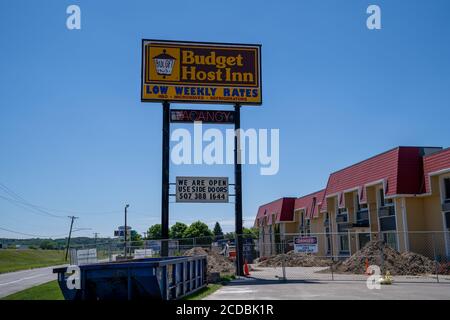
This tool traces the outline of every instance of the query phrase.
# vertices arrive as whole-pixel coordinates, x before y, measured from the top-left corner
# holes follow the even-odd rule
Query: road
[[[52,269],[59,266],[49,266],[51,267],[38,268],[29,270],[25,270],[14,272],[0,274],[0,298],[4,297],[19,291],[24,290],[31,287],[57,279],[57,275],[52,273]]]
[[[309,300],[334,299],[341,300],[355,300],[364,299],[375,300],[422,299],[450,300],[450,276],[441,276],[438,284],[435,278],[419,277],[408,277],[402,276],[394,277],[394,284],[382,286],[378,289],[369,289],[366,284],[367,275],[360,279],[354,275],[335,275],[335,281],[331,280],[331,275],[327,274],[316,273],[312,271],[320,268],[286,268],[287,281],[282,281],[278,278],[282,275],[281,268],[261,268],[257,271],[252,271],[249,278],[236,279],[205,298],[205,300],[256,300],[275,299],[300,300],[304,299]]]

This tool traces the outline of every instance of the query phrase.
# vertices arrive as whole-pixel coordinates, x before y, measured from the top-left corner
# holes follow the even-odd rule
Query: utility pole
[[[244,263],[243,248],[243,240],[242,236],[243,230],[242,207],[242,169],[241,162],[240,129],[240,105],[236,103],[235,108],[235,133],[234,150],[234,154],[235,182],[235,222],[236,244],[236,273],[239,277],[244,275],[243,268]]]
[[[162,144],[162,182],[161,205],[161,257],[167,257],[169,253],[168,238],[169,240],[169,181],[170,159],[170,104],[166,100],[163,104],[163,111]]]
[[[125,215],[125,219],[124,240],[124,256],[126,260],[127,258],[127,209],[129,208],[129,204],[126,204],[124,211]]]
[[[96,232],[94,234],[95,239],[94,243],[96,246],[98,234],[100,233]]]
[[[78,219],[78,217],[72,216],[68,216],[71,220],[71,222],[69,234],[66,247],[65,260],[66,261],[67,261],[68,255],[68,251],[70,246],[71,236],[73,225],[75,219]]]

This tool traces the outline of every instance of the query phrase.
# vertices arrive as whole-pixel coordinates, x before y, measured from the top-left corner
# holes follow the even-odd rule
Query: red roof
[[[327,211],[327,204],[325,200],[327,196],[338,196],[339,207],[344,207],[344,192],[357,189],[361,203],[366,203],[366,186],[375,183],[384,183],[386,196],[430,193],[430,175],[437,173],[450,171],[450,148],[442,150],[436,147],[404,147],[400,146],[365,160],[333,173],[329,177],[326,189],[298,198],[282,198],[262,206],[258,210],[257,218],[268,217],[267,223],[272,225],[272,214],[276,215],[275,222],[293,221],[294,209],[305,209],[307,218],[318,217],[320,211]]]
[[[321,190],[316,192],[315,192],[305,196],[297,198],[294,205],[294,210],[303,209],[305,210],[305,214],[306,218],[317,218],[319,214],[319,206],[321,206],[325,190]]]
[[[358,190],[361,202],[366,203],[366,196],[365,185],[376,182],[381,181],[385,182],[385,194],[388,196],[399,194],[418,194],[422,192],[422,182],[423,172],[422,161],[423,147],[397,147],[343,169],[331,174],[329,178],[324,197],[337,195],[340,207],[345,206],[342,192],[354,189]],[[322,210],[326,210],[326,201],[323,201]]]
[[[257,225],[257,220],[266,217],[268,218],[267,223],[268,225],[273,224],[272,217],[274,213],[276,222],[289,221],[293,221],[294,205],[296,198],[282,198],[266,204],[259,207],[256,219],[254,224]]]
[[[450,170],[450,147],[441,151],[423,157],[424,174],[425,178],[424,180],[425,184],[425,193],[431,193],[430,176],[431,175],[438,172]]]

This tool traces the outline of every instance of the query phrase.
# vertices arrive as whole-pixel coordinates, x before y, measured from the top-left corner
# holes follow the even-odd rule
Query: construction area
[[[450,263],[445,259],[439,259],[407,251],[399,252],[381,240],[371,240],[363,248],[348,256],[321,256],[314,253],[297,252],[285,244],[276,245],[281,253],[270,256],[261,256],[258,244],[258,239],[247,239],[244,249],[245,265],[247,278],[295,281],[337,281],[342,280],[361,281],[365,282],[369,275],[377,274],[377,269],[380,276],[391,275],[394,282],[422,282],[442,284],[450,282]],[[171,256],[177,257],[207,256],[206,276],[209,283],[220,282],[223,277],[236,277],[236,258],[234,249],[229,252],[224,252],[224,245],[219,245],[215,242],[204,243],[200,245],[177,243],[173,239],[169,245]],[[137,259],[159,257],[158,247],[138,247],[128,246],[128,259]],[[99,256],[108,257],[105,261],[116,261],[122,259],[123,255],[114,252],[123,252],[123,248],[117,247],[105,249],[105,245],[97,245],[95,249]],[[91,261],[86,263],[95,263],[97,259]],[[92,250],[84,248],[80,251]]]

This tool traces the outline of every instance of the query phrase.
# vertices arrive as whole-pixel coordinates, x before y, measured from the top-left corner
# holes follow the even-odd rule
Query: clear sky
[[[329,173],[398,145],[450,146],[450,24],[448,20],[450,4],[449,0],[367,1],[363,0],[255,1],[87,1],[10,1],[2,0],[0,6],[0,182],[31,203],[48,209],[31,210],[5,199],[14,197],[0,188],[0,227],[24,233],[42,235],[63,235],[68,231],[69,219],[50,216],[74,214],[80,217],[75,227],[92,228],[76,234],[91,236],[94,231],[103,236],[112,236],[113,230],[123,223],[123,205],[130,203],[129,224],[140,232],[159,221],[161,185],[161,137],[162,107],[158,104],[140,102],[141,38],[262,44],[263,105],[259,107],[243,107],[242,124],[244,128],[280,128],[280,172],[274,176],[260,176],[258,167],[245,165],[243,169],[243,202],[245,225],[251,225],[259,205],[284,196],[298,196],[324,188]],[[171,223],[182,221],[187,223],[200,219],[212,225],[217,219],[228,232],[234,227],[234,204],[225,205],[171,204]],[[233,167],[172,166],[171,181],[178,175],[226,175],[233,178]],[[379,4],[382,14],[382,30],[367,30],[366,10],[369,4]],[[81,7],[81,30],[68,30],[66,9],[72,3]],[[0,237],[25,237],[20,235],[0,230]]]

